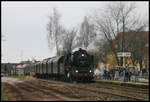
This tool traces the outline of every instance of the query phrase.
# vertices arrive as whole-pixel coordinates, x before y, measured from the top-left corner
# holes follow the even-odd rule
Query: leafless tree
[[[64,33],[64,29],[60,23],[60,19],[61,15],[60,14],[55,7],[54,9],[53,7],[53,12],[49,17],[49,21],[47,25],[47,29],[48,33],[47,38],[48,42],[48,46],[50,50],[55,46],[56,47],[57,55],[59,51],[58,52],[59,48],[60,44],[61,46],[60,41],[61,43],[62,34]]]
[[[106,56],[110,53],[111,53],[110,47],[108,46],[108,42],[104,39],[100,40],[99,42],[95,42],[98,44],[94,45],[98,47],[98,54],[96,54],[100,57],[98,58],[102,61],[100,62],[103,62],[105,65],[107,61]]]
[[[138,16],[137,18],[136,15],[134,11],[136,9],[136,5],[132,4],[130,4],[119,2],[120,3],[109,4],[105,10],[104,8],[104,12],[100,17],[97,12],[96,14],[95,12],[93,19],[95,23],[97,29],[104,37],[108,42],[111,49],[111,50],[115,56],[117,62],[119,62],[119,58],[117,56],[117,52],[123,52],[127,50],[127,49],[131,47],[130,43],[127,44],[129,45],[125,45],[126,43],[125,39],[126,35],[125,32],[136,31],[136,33],[134,33],[134,37],[135,37],[137,33],[141,31],[146,27],[145,22],[140,20]],[[122,61],[120,62],[123,62],[123,59],[121,59]],[[122,32],[122,35],[120,33]],[[120,35],[122,36],[120,37],[119,37]],[[123,65],[123,63],[120,64]]]
[[[89,51],[87,52],[94,56],[94,64],[97,64],[99,61],[105,64],[107,63],[107,56],[106,58],[107,54],[111,53],[111,51],[108,45],[108,42],[104,39],[100,39],[102,40],[98,40],[94,42],[95,49],[91,51]]]
[[[89,23],[89,20],[85,15],[84,20],[81,24],[80,30],[80,34],[78,38],[79,44],[79,46],[80,44],[82,48],[83,46],[86,50],[88,46],[91,42],[92,42],[96,35],[94,27],[94,25]]]
[[[63,41],[63,47],[62,45],[63,49],[62,50],[63,54],[71,53],[74,48],[76,47],[76,42],[75,44],[76,40],[77,30],[73,29],[69,30],[66,30],[64,34]]]

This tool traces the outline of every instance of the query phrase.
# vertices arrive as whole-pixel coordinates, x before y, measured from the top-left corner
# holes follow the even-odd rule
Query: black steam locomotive
[[[58,80],[71,81],[92,81],[94,78],[94,71],[93,56],[89,55],[86,50],[84,50],[80,48],[78,51],[76,51],[73,53],[72,54],[70,53],[64,56],[58,56],[50,58],[44,59],[43,61],[34,63],[29,65],[24,68],[25,75],[32,75],[38,78],[45,78],[50,79],[50,78]]]

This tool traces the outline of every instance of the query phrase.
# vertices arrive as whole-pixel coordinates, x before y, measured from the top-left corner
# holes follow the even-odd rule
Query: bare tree
[[[97,56],[99,57],[99,60],[105,64],[106,64],[107,60],[106,56],[110,53],[111,53],[110,47],[108,46],[108,42],[104,39],[101,40],[96,42],[95,41],[95,45],[98,49],[98,51],[96,55]]]
[[[107,62],[107,54],[111,53],[110,49],[108,45],[108,42],[104,39],[99,40],[94,42],[95,49],[91,50],[90,50],[87,52],[94,56],[94,63],[95,65],[99,63],[99,61],[103,63],[105,66]]]
[[[69,30],[66,30],[66,32],[64,34],[63,40],[64,38],[63,43],[63,54],[67,54],[72,52],[72,50],[76,47],[76,43],[74,42],[76,42],[76,38],[77,30],[73,29]]]
[[[122,52],[127,51],[125,50],[131,46],[129,42],[128,45],[124,45],[126,44],[125,37],[126,36],[125,32],[136,31],[136,33],[134,33],[134,37],[135,37],[137,33],[143,30],[146,26],[145,27],[145,22],[141,21],[140,20],[138,16],[137,18],[134,11],[136,7],[134,4],[129,4],[123,3],[119,2],[121,3],[109,4],[105,10],[104,8],[104,14],[100,16],[97,15],[99,14],[95,14],[93,18],[98,31],[101,32],[101,33],[108,42],[111,49],[111,50],[115,56],[117,62],[119,62],[119,58],[117,56],[117,52]],[[120,32],[122,32],[122,36],[121,37],[117,37]],[[120,62],[123,62],[123,59],[121,59],[122,61]],[[123,63],[120,64],[123,65]]]
[[[49,16],[49,21],[47,25],[47,29],[48,33],[47,38],[48,42],[48,46],[51,51],[51,48],[55,46],[56,47],[57,55],[59,51],[58,52],[60,44],[62,36],[62,35],[64,32],[64,30],[61,24],[60,23],[60,19],[61,15],[60,14],[55,7],[54,9],[53,7],[53,11],[52,15]]]
[[[79,41],[78,39],[80,45],[83,47],[85,47],[86,50],[88,46],[91,42],[92,42],[96,35],[94,27],[94,25],[89,23],[89,20],[85,15],[84,20],[81,24],[80,31],[80,36],[78,37]]]

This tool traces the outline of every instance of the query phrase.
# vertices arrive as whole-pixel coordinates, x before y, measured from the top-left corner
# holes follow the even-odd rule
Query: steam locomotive
[[[50,58],[45,59],[42,61],[34,63],[29,65],[24,68],[24,74],[27,75],[32,75],[38,78],[54,79],[56,80],[71,81],[69,82],[76,81],[93,81],[94,77],[94,71],[93,56],[88,54],[87,51],[80,48],[79,50],[74,52],[75,53],[70,53],[66,55],[62,56],[58,56]]]

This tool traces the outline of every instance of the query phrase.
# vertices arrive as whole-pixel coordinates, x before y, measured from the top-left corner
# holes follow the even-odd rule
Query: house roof
[[[136,38],[134,38],[138,41],[139,39],[139,41],[143,39],[148,42],[149,40],[149,31],[142,31],[138,33],[137,32],[137,35],[134,31],[130,32],[125,32],[124,35],[125,33],[124,39],[127,40],[133,40],[133,39],[135,35],[133,34],[136,34],[136,35]],[[123,32],[120,32],[116,37],[116,38],[111,41],[114,43],[115,43],[117,38],[121,38],[122,41],[122,38]]]

